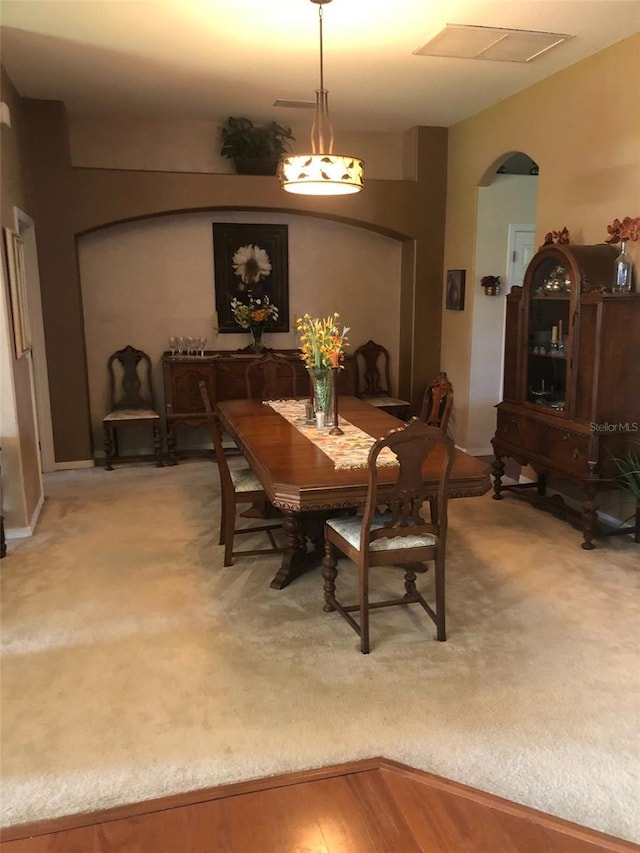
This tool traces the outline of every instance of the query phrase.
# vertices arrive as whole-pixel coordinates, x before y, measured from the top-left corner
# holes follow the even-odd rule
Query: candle
[[[553,327],[552,325],[551,341],[552,343],[556,343],[558,339],[558,328],[555,324]]]
[[[561,345],[563,342],[563,321],[559,319],[558,326],[558,340]]]

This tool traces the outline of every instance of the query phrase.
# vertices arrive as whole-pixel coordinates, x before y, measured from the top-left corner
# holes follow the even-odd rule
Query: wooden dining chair
[[[261,555],[285,550],[278,546],[273,534],[274,530],[283,528],[280,522],[236,528],[236,513],[239,504],[261,504],[270,507],[267,496],[260,482],[248,464],[240,468],[230,468],[224,451],[218,417],[212,409],[206,382],[199,381],[199,388],[209,425],[220,478],[221,494],[220,531],[219,544],[224,546],[224,566],[233,565],[233,558],[237,556],[246,556]],[[272,547],[267,548],[238,550],[234,549],[234,539],[236,535],[255,533],[265,531]]]
[[[387,412],[401,419],[406,419],[410,410],[410,402],[392,396],[391,391],[390,368],[390,358],[388,349],[370,339],[368,342],[356,348],[354,352],[354,356],[356,363],[356,395],[370,404]]]
[[[454,401],[453,387],[447,376],[446,372],[440,372],[434,380],[426,387],[423,397],[420,415],[420,419],[428,425],[440,427],[446,433]]]
[[[269,351],[264,355],[250,362],[245,369],[246,394],[248,398],[267,400],[291,398],[297,396],[297,372],[294,363],[290,360]]]
[[[113,460],[119,457],[118,431],[122,428],[135,427],[145,427],[152,430],[156,467],[163,467],[161,417],[155,406],[151,375],[151,362],[149,356],[144,352],[129,345],[111,354],[107,364],[109,388],[109,411],[103,419],[104,453],[106,461],[105,470],[113,471]]]
[[[424,393],[421,407],[420,418],[427,425],[439,427],[447,433],[454,400],[453,387],[447,376],[446,372],[440,372],[437,376],[426,388]],[[437,503],[435,498],[430,498],[429,502],[432,522],[437,523],[438,515]]]
[[[392,431],[374,443],[368,456],[368,490],[363,515],[331,518],[325,524],[325,549],[323,567],[325,611],[338,611],[361,638],[361,653],[369,654],[369,611],[376,608],[419,603],[435,624],[437,641],[446,640],[445,611],[445,566],[449,480],[454,456],[454,443],[441,429],[427,425],[415,417],[407,425]],[[387,566],[393,571],[404,569],[404,594],[390,599],[371,601],[369,597],[369,568]],[[358,603],[345,605],[335,597],[338,551],[347,556],[356,566],[358,573]],[[439,523],[427,523],[421,515],[422,507],[428,496],[421,472],[424,461],[431,453],[440,461],[437,501]],[[381,495],[377,464],[378,457],[386,447],[396,454],[398,461],[397,477],[390,493],[387,484]],[[426,562],[434,562],[434,606],[430,605],[416,587],[416,573],[426,572]],[[380,514],[377,506],[386,504],[390,509],[390,513]]]

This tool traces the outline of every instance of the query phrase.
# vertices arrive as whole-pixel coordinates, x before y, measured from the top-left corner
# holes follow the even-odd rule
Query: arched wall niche
[[[349,337],[352,349],[371,338],[383,344],[392,354],[392,382],[398,388],[401,335],[403,248],[408,241],[378,230],[345,222],[343,217],[300,215],[292,211],[278,212],[266,208],[245,210],[224,207],[199,210],[173,211],[148,217],[139,216],[93,228],[76,238],[81,294],[93,457],[102,457],[101,421],[106,410],[107,382],[105,366],[110,353],[128,344],[146,351],[152,359],[154,388],[159,406],[164,404],[161,357],[171,335],[207,337],[207,349],[238,350],[248,345],[248,334],[239,328],[237,334],[214,334],[215,286],[212,235],[216,222],[286,224],[288,229],[289,271],[289,333],[264,333],[265,345],[280,349],[296,349],[298,344],[294,318],[307,312],[314,316],[326,316],[336,310],[345,324],[351,327]],[[145,431],[124,432],[122,453],[151,451]],[[197,446],[208,439],[205,431],[182,430],[181,441]]]

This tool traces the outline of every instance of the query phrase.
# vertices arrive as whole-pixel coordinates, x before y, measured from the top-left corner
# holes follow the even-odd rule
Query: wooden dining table
[[[271,504],[282,512],[286,546],[281,565],[270,585],[273,589],[282,589],[314,563],[319,564],[322,556],[323,530],[325,519],[334,513],[365,505],[368,481],[367,468],[337,468],[332,458],[266,402],[249,399],[220,401],[216,407],[223,426],[234,439],[263,486]],[[489,466],[463,451],[456,450],[450,481],[449,498],[481,496],[490,489]],[[340,396],[338,402],[339,416],[374,438],[380,437],[403,422],[355,397]],[[425,485],[436,495],[441,461],[436,450],[424,463],[423,472]],[[397,475],[396,466],[379,469],[379,481],[382,493],[386,482],[391,489]],[[310,551],[309,541],[315,546]]]

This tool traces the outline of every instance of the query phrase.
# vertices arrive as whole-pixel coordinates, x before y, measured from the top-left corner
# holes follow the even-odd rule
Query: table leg
[[[287,543],[281,566],[271,583],[269,588],[281,590],[293,580],[303,573],[307,550],[306,521],[304,513],[284,511],[283,526]]]

